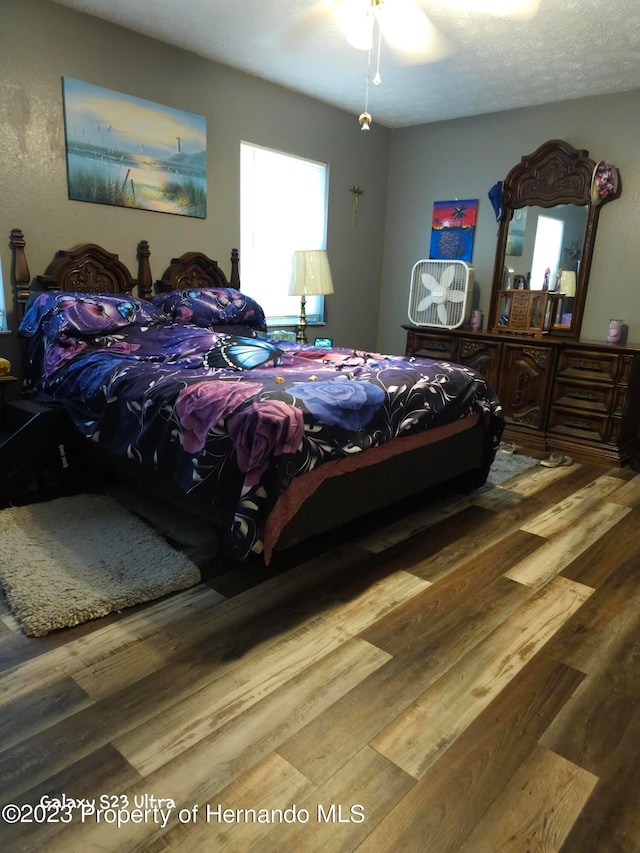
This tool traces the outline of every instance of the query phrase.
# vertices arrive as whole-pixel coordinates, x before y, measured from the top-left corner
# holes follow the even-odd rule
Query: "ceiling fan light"
[[[376,7],[376,15],[385,38],[392,46],[404,50],[413,51],[420,50],[431,40],[433,29],[429,21],[413,0],[395,0],[391,2],[384,2]]]
[[[361,50],[370,50],[373,45],[373,33],[374,17],[370,0],[343,0],[337,5],[335,15],[336,23],[350,45]]]

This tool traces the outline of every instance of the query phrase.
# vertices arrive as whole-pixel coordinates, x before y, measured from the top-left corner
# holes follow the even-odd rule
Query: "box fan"
[[[447,260],[419,260],[412,268],[408,313],[411,323],[415,325],[453,329],[458,327],[469,320],[473,282],[473,267],[463,261]]]

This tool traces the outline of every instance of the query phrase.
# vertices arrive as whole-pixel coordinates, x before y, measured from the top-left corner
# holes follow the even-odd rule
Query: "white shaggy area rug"
[[[73,626],[197,584],[201,579],[199,569],[187,556],[173,548],[149,526],[106,495],[83,494],[30,505],[0,510],[0,582],[11,610],[28,636],[43,636],[56,629]]]

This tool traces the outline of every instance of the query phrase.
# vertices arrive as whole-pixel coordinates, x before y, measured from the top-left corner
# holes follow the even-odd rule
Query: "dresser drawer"
[[[577,409],[601,415],[612,413],[616,404],[616,389],[609,385],[599,385],[592,382],[588,384],[562,379],[558,379],[554,385],[553,404]]]
[[[407,336],[407,355],[411,356],[431,358],[438,360],[452,360],[453,344],[453,338],[450,336],[411,331]]]
[[[500,342],[470,338],[459,338],[454,360],[459,363],[472,368],[481,374],[490,386],[495,389],[498,385],[502,347]]]
[[[609,437],[609,417],[605,415],[588,414],[569,411],[553,406],[551,410],[548,427],[548,432],[553,434],[569,436],[585,440],[601,443],[608,441]]]
[[[589,383],[604,383],[614,385],[618,380],[618,375],[620,367],[620,356],[615,354],[592,352],[568,349],[560,354],[556,376],[560,379],[570,379],[583,381]]]

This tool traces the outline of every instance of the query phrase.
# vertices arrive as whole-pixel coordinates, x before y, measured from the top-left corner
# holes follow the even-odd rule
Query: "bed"
[[[230,277],[206,254],[191,251],[172,261],[154,286],[146,241],[138,245],[138,270],[135,279],[118,257],[93,243],[58,252],[44,274],[30,280],[22,231],[12,232],[15,284],[23,315],[19,333],[26,345],[25,393],[42,404],[64,408],[87,444],[126,475],[207,519],[219,530],[226,556],[242,560],[257,552],[268,565],[274,552],[454,478],[475,489],[485,481],[503,430],[501,406],[492,389],[470,368],[439,361],[387,355],[337,347],[328,349],[270,338],[261,306],[241,290],[237,251],[232,252]]]

